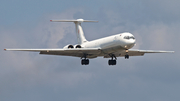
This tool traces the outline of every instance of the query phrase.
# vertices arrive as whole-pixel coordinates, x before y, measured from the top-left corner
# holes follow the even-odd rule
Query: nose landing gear
[[[129,59],[128,50],[126,50],[126,52],[125,59]]]

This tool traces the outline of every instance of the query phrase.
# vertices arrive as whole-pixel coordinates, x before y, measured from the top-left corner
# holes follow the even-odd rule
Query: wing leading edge
[[[89,58],[94,58],[98,56],[101,52],[101,50],[97,48],[77,48],[75,49],[3,49],[6,51],[25,51],[36,52],[40,52],[39,54],[55,55],[71,56],[79,57],[83,57],[85,53],[88,57]]]

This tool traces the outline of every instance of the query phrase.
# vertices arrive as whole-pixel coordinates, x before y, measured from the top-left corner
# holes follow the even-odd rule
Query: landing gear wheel
[[[125,59],[129,59],[128,50],[126,50],[126,52]]]
[[[89,59],[86,59],[85,61],[85,65],[88,65],[89,63]]]
[[[109,65],[116,65],[116,59],[117,59],[116,56],[114,54],[109,54],[109,56],[111,56],[112,59],[108,61],[108,63]],[[113,58],[115,58],[113,59]],[[115,60],[114,60],[115,59]]]
[[[81,62],[82,65],[88,65],[89,63],[89,59],[82,59]]]
[[[108,63],[110,65],[116,65],[116,60],[109,60]]]
[[[125,55],[125,59],[129,59],[129,55]]]
[[[86,64],[85,63],[84,59],[82,59],[81,62],[82,65]]]

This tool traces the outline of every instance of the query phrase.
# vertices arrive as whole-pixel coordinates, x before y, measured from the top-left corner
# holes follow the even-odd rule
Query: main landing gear
[[[108,61],[108,64],[111,65],[116,65],[117,62],[116,61],[117,59],[115,55],[114,54],[110,54],[111,59]],[[82,60],[81,59],[81,64],[84,65],[89,65],[89,59],[86,58],[87,54],[83,54],[85,55],[81,58]],[[129,59],[128,50],[126,50],[126,52],[125,59]],[[85,59],[82,59],[83,57]]]
[[[84,65],[89,65],[89,59],[86,59],[86,53],[83,58],[85,58],[81,60],[81,64]]]
[[[127,53],[125,56],[125,59],[129,59],[129,55]]]
[[[112,59],[108,61],[108,64],[111,65],[116,65],[116,58],[117,59],[115,55],[111,55],[111,57]],[[114,57],[115,59],[115,60],[113,59]]]
[[[89,63],[89,59],[82,59],[81,62],[82,65],[88,65]]]

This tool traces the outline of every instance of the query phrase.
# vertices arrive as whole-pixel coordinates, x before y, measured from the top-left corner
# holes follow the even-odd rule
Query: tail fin
[[[76,32],[79,45],[80,44],[85,43],[83,42],[87,42],[86,38],[85,38],[83,30],[81,24],[83,22],[99,22],[97,21],[86,20],[80,19],[76,19],[78,20],[49,20],[52,22],[74,22],[76,27]]]

